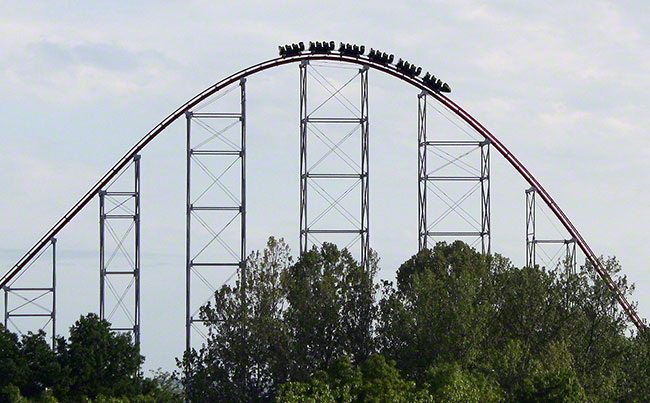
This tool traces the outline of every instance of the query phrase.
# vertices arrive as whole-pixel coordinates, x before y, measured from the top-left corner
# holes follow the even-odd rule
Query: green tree
[[[142,390],[143,398],[148,398],[152,401],[161,403],[182,402],[184,399],[184,394],[180,383],[175,373],[166,372],[159,368],[158,370],[152,371],[152,376],[142,380]]]
[[[539,267],[518,269],[514,268],[494,274],[496,319],[491,322],[489,331],[493,342],[489,349],[491,362],[488,367],[498,366],[499,352],[508,351],[516,344],[523,355],[520,362],[525,365],[520,371],[508,372],[512,378],[507,379],[501,376],[500,381],[508,391],[517,389],[534,368],[530,363],[535,360],[546,363],[555,362],[565,367],[571,362],[570,367],[584,393],[586,399],[593,401],[612,401],[622,394],[618,391],[630,372],[623,365],[623,356],[631,346],[630,340],[625,336],[628,324],[626,316],[619,307],[615,295],[589,265],[574,273],[561,267],[551,271]],[[623,293],[629,297],[632,291],[625,278],[617,275],[621,268],[614,258],[602,262]],[[557,353],[557,345],[562,345],[564,354]],[[555,350],[551,357],[546,356]],[[569,382],[570,376],[563,379]]]
[[[22,394],[27,397],[32,398],[41,395],[47,388],[61,390],[63,385],[59,385],[59,381],[64,377],[64,372],[57,358],[56,352],[51,349],[46,340],[46,334],[41,330],[37,333],[29,333],[23,336],[21,341],[20,350],[21,354],[27,365],[27,370],[24,374],[23,382],[19,384]]]
[[[294,380],[306,380],[318,369],[325,368],[341,355],[350,355],[356,360],[364,359],[374,351],[373,326],[376,314],[374,275],[377,266],[374,258],[370,270],[360,267],[347,250],[339,251],[333,244],[324,244],[321,249],[314,249],[305,254],[294,265],[287,245],[281,240],[270,238],[264,251],[251,254],[247,261],[245,278],[239,272],[239,279],[235,286],[223,286],[215,294],[215,299],[201,310],[201,316],[208,324],[208,343],[198,351],[188,352],[179,363],[183,371],[183,384],[190,400],[257,401],[271,400],[279,384]]]
[[[212,303],[202,310],[202,317],[209,322],[210,342],[200,350],[184,356],[182,381],[189,398],[194,401],[277,401],[281,402],[426,401],[645,401],[650,387],[650,345],[646,333],[629,335],[629,323],[613,292],[589,265],[575,273],[563,265],[553,270],[537,267],[515,268],[508,259],[499,255],[484,256],[462,242],[437,244],[432,250],[423,250],[400,266],[395,283],[383,281],[380,300],[374,278],[377,271],[377,259],[374,255],[369,270],[359,265],[347,252],[329,244],[310,250],[293,265],[286,244],[271,239],[265,252],[253,254],[249,260],[247,276],[232,287],[221,287]],[[606,259],[603,265],[620,290],[629,298],[633,292],[615,259]]]
[[[69,396],[77,397],[86,396],[93,398],[99,395],[111,396],[136,395],[138,391],[140,378],[138,372],[144,359],[139,353],[138,347],[132,342],[130,335],[111,331],[109,323],[93,313],[82,317],[71,327],[64,362],[70,372],[70,387]]]
[[[50,348],[43,331],[25,334],[20,338],[0,325],[0,402],[38,402],[75,401],[118,402],[179,402],[183,400],[182,390],[174,375],[159,371],[151,378],[143,378],[139,372],[143,357],[139,355],[128,335],[110,331],[110,324],[92,314],[80,318],[70,329],[70,342],[58,336],[54,350]]]
[[[625,313],[620,307],[616,295],[596,273],[590,263],[581,270],[580,300],[575,302],[573,310],[578,316],[565,323],[568,329],[565,339],[569,342],[569,347],[576,360],[576,371],[589,399],[596,401],[609,401],[617,399],[620,394],[620,385],[625,384],[625,378],[631,375],[630,370],[625,363],[625,357],[633,346],[632,339],[628,337],[629,322]],[[634,291],[634,286],[629,284],[626,277],[620,274],[621,268],[616,258],[602,259],[603,266],[622,294],[629,299]]]
[[[487,329],[492,312],[491,258],[477,252],[461,241],[451,244],[439,243],[433,250],[425,249],[400,266],[397,273],[397,288],[390,283],[384,283],[384,296],[380,303],[381,311],[379,327],[379,340],[382,352],[397,362],[399,368],[410,377],[420,380],[428,368],[438,362],[457,362],[468,366],[479,357],[488,337]]]
[[[531,352],[530,348],[521,341],[516,339],[511,339],[499,354],[495,354],[492,359],[491,367],[494,372],[494,379],[498,381],[510,401],[518,401],[559,402],[573,402],[584,401],[586,397],[577,375],[573,357],[568,350],[565,342],[550,342],[544,349],[535,353]]]
[[[0,391],[5,391],[4,394],[8,394],[12,393],[13,388],[18,388],[18,385],[24,383],[24,375],[27,371],[27,364],[20,351],[20,343],[17,335],[11,332],[0,324]],[[0,397],[0,402],[8,402],[10,397]]]
[[[240,272],[239,279],[234,287],[225,285],[215,292],[215,300],[202,308],[200,315],[208,323],[209,341],[199,351],[187,352],[179,364],[183,371],[182,382],[190,401],[247,401],[271,399],[275,386],[287,380],[289,376],[288,332],[282,319],[282,315],[286,305],[286,296],[280,280],[280,274],[292,264],[288,246],[281,240],[270,238],[264,251],[251,254],[247,260],[246,276],[243,280]]]
[[[324,243],[321,249],[315,248],[304,254],[297,263],[283,273],[282,283],[287,295],[288,305],[283,317],[290,334],[292,373],[295,379],[305,379],[315,371],[326,367],[339,357],[345,355],[351,356],[356,361],[362,361],[375,351],[373,334],[376,315],[375,295],[377,290],[373,280],[377,270],[377,258],[372,258],[368,269],[362,267],[347,250],[339,250],[334,244]]]
[[[415,383],[403,379],[394,362],[390,362],[380,355],[371,355],[367,360],[355,366],[348,356],[343,356],[332,362],[329,368],[318,371],[310,378],[304,382],[290,382],[282,385],[276,399],[277,403],[310,402],[350,403],[354,402],[393,403],[404,403],[431,402],[433,398],[424,390],[418,390]]]
[[[500,402],[505,401],[505,394],[495,381],[480,374],[473,374],[468,371],[463,369],[456,363],[441,363],[431,368],[427,371],[423,386],[429,393],[432,397],[433,402],[461,403],[484,402]]]
[[[648,400],[648,391],[650,391],[650,332],[646,332],[635,336],[630,342],[631,346],[626,351],[623,357],[622,366],[625,370],[626,375],[618,388],[617,394],[619,401],[634,402],[643,402]]]

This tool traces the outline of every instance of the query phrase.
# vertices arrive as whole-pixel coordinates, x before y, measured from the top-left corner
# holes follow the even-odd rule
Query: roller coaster
[[[400,80],[418,91],[418,249],[427,248],[431,240],[475,237],[483,253],[490,253],[490,149],[494,148],[530,186],[526,193],[527,206],[526,227],[526,264],[535,265],[535,246],[546,242],[566,245],[567,255],[575,266],[576,245],[596,273],[616,295],[619,304],[639,332],[645,329],[645,325],[585,239],[544,187],[523,164],[500,140],[464,109],[450,98],[451,86],[422,68],[386,52],[341,42],[338,47],[331,41],[315,41],[305,46],[303,42],[279,46],[279,56],[248,67],[224,78],[187,101],[155,126],[125,154],[0,278],[0,285],[5,295],[5,326],[13,317],[37,314],[20,313],[20,309],[38,299],[21,297],[24,302],[16,308],[9,307],[10,298],[25,291],[38,291],[52,295],[52,308],[38,315],[49,317],[54,335],[56,319],[56,237],[78,214],[96,198],[100,200],[100,316],[107,317],[109,309],[105,309],[109,275],[125,275],[132,279],[134,298],[131,324],[114,330],[133,332],[136,342],[140,342],[140,252],[139,237],[140,215],[140,180],[139,175],[140,153],[175,121],[186,118],[187,141],[186,222],[186,348],[191,348],[192,327],[199,325],[192,297],[192,280],[199,270],[213,270],[222,267],[238,268],[241,276],[246,276],[246,83],[248,78],[263,71],[290,64],[300,65],[300,252],[305,252],[313,244],[334,235],[351,235],[352,241],[345,246],[359,244],[361,265],[368,265],[370,249],[369,154],[368,71],[376,71]],[[480,191],[480,214],[476,230],[436,230],[428,200],[434,186],[438,188],[452,182],[473,182]],[[330,127],[334,125],[346,126],[359,136],[360,151],[356,159],[341,151],[341,142],[327,140],[329,154],[339,154],[354,170],[347,172],[316,172],[309,149],[315,126]],[[307,85],[311,64],[325,62],[356,68],[356,76],[338,88],[330,86],[326,100],[310,111]],[[432,173],[428,167],[432,150],[443,150],[447,147],[474,147],[480,151],[479,167],[469,175],[443,175]],[[469,126],[480,138],[475,141],[446,141],[427,137],[427,106],[431,100]],[[110,229],[111,220],[126,220],[135,231],[131,269],[112,272],[109,267],[111,257],[105,251],[105,235],[114,236]],[[535,236],[535,199],[537,195],[570,235],[567,240],[542,240]],[[21,276],[45,251],[52,249],[52,282],[46,287],[16,285]],[[223,189],[230,200],[201,204],[194,200],[193,173],[197,167],[211,177],[208,188],[215,186]],[[311,215],[312,191],[328,199],[325,212],[335,209],[348,218],[349,227],[318,227],[318,221],[324,213]],[[220,94],[239,89],[239,111],[204,112],[202,108]],[[209,165],[216,160],[227,161],[227,169],[238,168],[238,180],[233,189],[227,189],[219,175],[211,173]],[[344,116],[321,116],[316,113],[324,103],[339,99],[353,114]],[[340,98],[342,87],[359,78],[359,105]],[[225,139],[222,132],[213,130],[206,122],[215,120],[229,122],[227,127],[238,127],[236,139]],[[342,196],[358,191],[359,214],[353,214],[338,205]],[[198,256],[215,242],[222,245],[230,257],[202,260]],[[210,139],[222,140],[223,148],[205,148],[206,141],[196,143],[193,136],[199,128],[208,130]],[[135,176],[131,189],[112,190],[112,183],[132,168]],[[193,242],[194,224],[207,229],[212,236],[202,249]],[[338,197],[329,196],[324,187],[335,181],[353,183]],[[237,226],[236,246],[227,245],[220,235],[227,226]],[[228,214],[225,227],[213,230],[207,214]],[[446,164],[458,163],[460,157],[450,158]],[[447,204],[451,210],[459,204],[450,200]],[[110,200],[117,207],[113,208],[106,204]],[[125,246],[117,239],[119,249]]]

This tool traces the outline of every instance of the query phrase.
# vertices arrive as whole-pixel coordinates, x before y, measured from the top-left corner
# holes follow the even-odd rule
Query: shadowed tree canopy
[[[202,317],[208,321],[209,341],[200,350],[187,353],[179,364],[183,370],[182,382],[191,401],[365,402],[606,401],[645,401],[650,383],[649,345],[645,335],[632,334],[626,318],[608,287],[586,266],[575,274],[561,266],[552,270],[536,267],[515,268],[508,259],[498,255],[483,255],[461,242],[437,244],[433,249],[421,251],[398,268],[395,282],[376,280],[378,260],[374,254],[369,271],[360,266],[347,251],[327,243],[304,254],[294,262],[284,241],[271,238],[265,250],[250,255],[246,283],[223,287],[215,293],[215,300],[202,309]],[[626,297],[633,292],[615,259],[606,259],[603,263]]]
[[[462,242],[440,243],[411,257],[398,268],[395,281],[377,281],[378,259],[373,253],[369,267],[364,269],[348,252],[326,243],[294,260],[286,243],[270,237],[265,250],[249,255],[246,278],[216,290],[214,300],[200,310],[208,328],[208,342],[199,350],[189,351],[178,363],[182,370],[180,380],[162,371],[147,379],[140,372],[143,359],[129,335],[111,331],[109,323],[92,314],[80,318],[70,329],[69,339],[59,337],[51,350],[43,332],[18,336],[0,326],[0,403],[29,401],[162,402],[191,401],[266,402],[562,402],[601,401],[646,402],[650,385],[650,344],[647,334],[634,334],[611,289],[587,266],[575,273],[560,266],[552,270],[536,267],[517,268],[501,255],[482,255]],[[603,263],[626,297],[633,293],[615,258],[603,259]]]
[[[0,325],[0,402],[47,402],[68,401],[79,402],[86,401],[123,403],[134,402],[181,402],[182,396],[176,382],[171,375],[160,371],[152,378],[144,378],[139,371],[144,358],[139,354],[138,347],[134,345],[129,334],[110,331],[110,324],[93,313],[81,317],[70,329],[69,339],[57,338],[55,348],[51,349],[42,331],[25,335],[20,338]]]
[[[278,385],[291,380],[306,380],[318,369],[333,363],[337,358],[348,355],[362,361],[375,350],[373,332],[377,309],[375,302],[376,287],[373,283],[376,266],[376,258],[369,271],[363,269],[346,250],[341,251],[333,244],[324,244],[323,248],[311,250],[294,263],[287,245],[281,240],[270,238],[264,251],[251,254],[248,259],[246,284],[242,284],[241,278],[234,287],[226,285],[216,292],[215,300],[201,310],[201,317],[208,321],[209,341],[200,351],[192,351],[179,363],[184,371],[183,383],[192,401],[271,401]]]

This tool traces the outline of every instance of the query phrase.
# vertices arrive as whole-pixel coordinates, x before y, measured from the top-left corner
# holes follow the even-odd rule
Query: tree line
[[[158,370],[152,377],[143,377],[141,370],[144,359],[128,334],[110,331],[110,323],[91,313],[82,317],[71,326],[68,339],[57,337],[53,349],[48,343],[42,330],[19,337],[0,324],[0,403],[41,402],[45,403],[66,402],[86,402],[109,403],[136,402],[146,403],[161,402],[182,402],[182,393],[179,384],[173,375]]]
[[[386,402],[647,401],[650,391],[650,346],[647,335],[634,333],[614,294],[587,264],[575,273],[563,267],[552,270],[536,267],[517,268],[505,256],[480,254],[463,242],[440,243],[415,255],[399,267],[395,281],[377,281],[378,258],[373,255],[368,269],[363,267],[346,251],[327,243],[304,254],[295,263],[285,242],[270,238],[265,251],[253,253],[248,260],[247,275],[234,285],[221,287],[215,294],[215,299],[201,309],[201,317],[208,322],[208,343],[179,360],[182,384],[190,401],[267,402]],[[633,292],[615,258],[604,259],[604,265],[626,297]]]
[[[372,252],[368,267],[363,267],[346,251],[326,242],[294,260],[285,241],[270,238],[265,249],[249,255],[245,277],[241,272],[235,285],[223,285],[199,312],[207,326],[208,340],[199,350],[192,349],[177,360],[178,371],[145,377],[140,369],[144,360],[129,335],[111,331],[109,323],[93,314],[82,316],[70,329],[69,338],[57,337],[54,349],[49,346],[42,331],[19,337],[0,326],[0,402],[52,402],[61,401],[114,402],[439,402],[602,401],[645,402],[650,394],[650,340],[647,333],[637,334],[618,305],[616,296],[588,265],[574,272],[562,266],[552,270],[538,267],[516,268],[505,256],[480,254],[463,242],[440,243],[411,257],[397,269],[395,281],[378,281],[379,258]],[[634,292],[615,258],[603,259],[604,266],[626,297]]]

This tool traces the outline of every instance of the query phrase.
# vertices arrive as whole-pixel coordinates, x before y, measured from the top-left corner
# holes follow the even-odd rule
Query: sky
[[[276,56],[279,44],[313,40],[344,41],[379,48],[421,66],[452,85],[451,99],[468,111],[504,143],[545,186],[599,256],[617,256],[629,281],[635,283],[640,316],[650,317],[647,230],[650,226],[650,139],[650,6],[645,2],[580,1],[565,3],[523,1],[385,2],[213,2],[195,1],[173,2],[3,2],[0,31],[0,271],[7,271],[131,146],[174,109],[205,88],[236,71]],[[142,342],[147,368],[174,369],[174,359],[184,347],[185,125],[178,121],[142,152]],[[250,77],[247,83],[248,189],[248,250],[261,249],[269,235],[284,237],[294,252],[298,249],[299,151],[298,66],[289,65]],[[387,279],[417,248],[417,90],[377,72],[370,71],[371,244],[381,257],[381,275]],[[58,332],[63,334],[79,315],[98,310],[98,202],[92,202],[58,238]],[[524,263],[524,191],[528,186],[494,149],[492,155],[492,251],[506,255],[519,267]],[[543,229],[553,238],[564,237],[558,223],[550,219]],[[348,71],[331,71],[332,82],[337,83]],[[456,130],[442,121],[440,133]],[[325,94],[314,84],[313,96]],[[543,210],[538,216],[539,223],[546,220]]]

